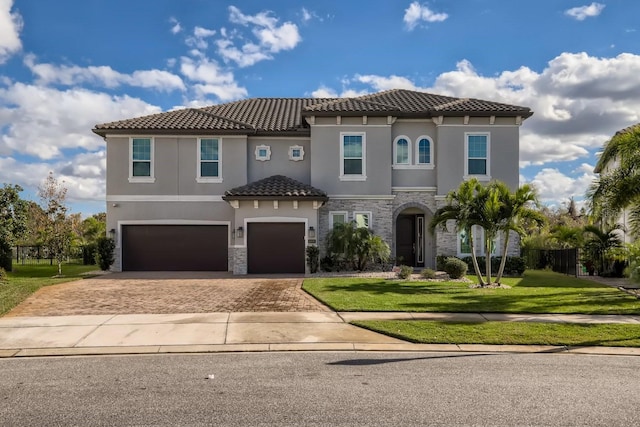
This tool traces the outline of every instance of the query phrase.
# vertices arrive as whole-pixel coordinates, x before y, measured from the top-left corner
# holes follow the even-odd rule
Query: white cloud
[[[581,170],[581,174],[574,177],[565,174],[555,168],[545,168],[539,171],[530,182],[534,185],[538,192],[541,202],[546,203],[552,203],[567,200],[572,197],[579,199],[583,198],[590,185],[595,178],[593,171],[593,166],[591,166],[591,171]],[[583,164],[580,168],[586,169]]]
[[[385,77],[374,75],[356,75],[355,78],[358,82],[369,85],[377,91],[383,91],[393,89],[402,89],[417,90],[416,85],[412,81],[405,77],[393,75]]]
[[[258,42],[243,42],[241,47],[236,46],[234,40],[241,37],[221,30],[222,39],[217,40],[218,54],[226,61],[232,61],[241,67],[246,67],[263,60],[273,59],[273,54],[295,48],[302,40],[296,24],[287,21],[279,26],[278,21],[270,12],[261,12],[255,15],[245,15],[236,6],[229,6],[229,22],[246,27],[252,26],[251,31]]]
[[[216,31],[197,26],[193,30],[193,35],[186,39],[186,43],[188,46],[203,50],[208,47],[208,43],[206,39],[215,35]]]
[[[434,22],[442,22],[448,18],[448,14],[444,13],[435,13],[426,5],[422,5],[417,1],[413,1],[405,11],[405,14],[403,20],[408,30],[412,30],[422,21],[431,23]]]
[[[586,5],[569,9],[565,11],[565,14],[579,21],[584,20],[589,17],[595,17],[601,14],[602,11],[605,7],[605,5],[600,3],[593,2],[589,5]]]
[[[81,149],[94,151],[102,147],[104,143],[101,138],[88,131],[97,123],[155,113],[159,112],[159,108],[148,104],[138,99],[127,96],[114,96],[78,88],[62,91],[57,89],[19,83],[0,90],[0,129],[4,129],[0,137],[0,155],[8,156],[14,152],[42,159],[52,159],[60,156],[65,149]]]
[[[169,21],[172,25],[171,30],[170,30],[172,34],[176,34],[182,31],[182,29],[181,25],[178,20],[174,17],[171,17]]]
[[[41,85],[56,84],[70,86],[89,84],[109,88],[115,88],[121,85],[154,89],[162,91],[181,90],[185,89],[184,83],[179,76],[163,70],[140,70],[130,74],[124,74],[114,70],[108,66],[94,66],[82,67],[75,65],[58,65],[47,63],[37,63],[35,55],[25,55],[24,63],[36,77],[37,83]]]
[[[223,70],[218,63],[207,58],[194,59],[187,57],[180,57],[181,64],[180,69],[182,74],[190,80],[197,83],[192,87],[198,99],[201,100],[209,95],[214,95],[222,101],[229,101],[238,99],[247,96],[247,92],[246,88],[239,86],[236,81],[232,72]]]
[[[21,49],[22,45],[19,34],[22,29],[23,23],[21,15],[17,11],[12,12],[13,0],[0,0],[0,64],[4,63],[11,55],[17,52]]]
[[[303,22],[307,22],[314,18],[314,14],[303,7],[301,13]]]

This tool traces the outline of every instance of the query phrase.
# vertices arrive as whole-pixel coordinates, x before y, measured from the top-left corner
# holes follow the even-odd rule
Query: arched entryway
[[[424,206],[416,204],[417,205],[406,205],[397,210],[394,216],[395,252],[395,256],[398,264],[406,265],[418,268],[435,268],[435,256],[434,239],[428,230],[428,226],[432,216],[431,211]]]

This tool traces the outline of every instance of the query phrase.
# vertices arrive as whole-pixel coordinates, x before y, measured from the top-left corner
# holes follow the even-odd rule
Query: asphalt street
[[[559,354],[381,353],[273,353],[116,356],[49,358],[16,358],[0,360],[0,424],[8,426],[232,426],[300,426],[309,425],[346,426],[416,426],[437,425],[460,426],[640,426],[640,357]]]

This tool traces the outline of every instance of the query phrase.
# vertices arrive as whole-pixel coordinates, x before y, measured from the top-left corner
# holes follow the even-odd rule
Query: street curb
[[[612,347],[601,347],[595,346],[585,347],[510,345],[440,344],[413,344],[409,343],[395,344],[335,343],[282,343],[278,344],[239,344],[159,346],[103,347],[40,348],[18,349],[0,349],[0,358],[6,359],[13,358],[79,356],[134,355],[165,354],[193,354],[291,352],[388,352],[411,353],[419,352],[450,353],[517,354],[547,354],[629,356],[640,356],[640,348]]]

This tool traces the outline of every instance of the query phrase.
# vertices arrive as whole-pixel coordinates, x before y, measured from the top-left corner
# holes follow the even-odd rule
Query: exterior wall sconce
[[[237,238],[243,238],[243,227],[241,226],[237,228],[236,235]]]
[[[313,239],[314,238],[316,237],[316,232],[314,227],[312,226],[310,226],[308,230],[308,237]]]
[[[116,231],[115,229],[110,229],[109,232],[109,236],[113,241],[114,239],[115,241]]]

